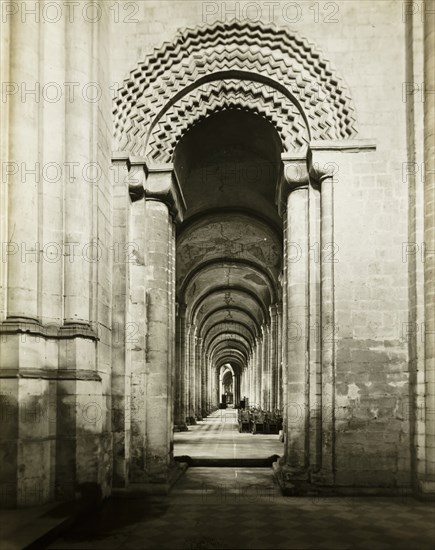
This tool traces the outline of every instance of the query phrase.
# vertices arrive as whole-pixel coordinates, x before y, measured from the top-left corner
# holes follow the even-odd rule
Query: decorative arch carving
[[[261,23],[234,20],[230,22],[220,22],[179,31],[174,40],[157,49],[135,68],[125,81],[114,102],[115,136],[119,148],[139,155],[143,154],[154,127],[175,106],[188,122],[187,127],[195,122],[195,109],[187,109],[182,99],[198,87],[198,82],[206,77],[212,80],[215,73],[248,72],[254,74],[276,90],[287,90],[294,106],[301,114],[308,125],[307,131],[312,139],[346,139],[355,136],[355,117],[349,92],[330,64],[313,44],[287,29]],[[236,79],[238,88],[246,94],[246,79]],[[281,116],[280,95],[274,92],[277,113]],[[216,109],[220,102],[216,99],[211,109]],[[249,102],[245,99],[242,104],[248,109]],[[156,132],[162,137],[162,126]],[[164,137],[171,144],[170,136]],[[266,108],[262,116],[268,116]],[[181,132],[187,131],[183,125]]]
[[[284,151],[299,150],[308,143],[309,137],[305,121],[296,107],[287,97],[278,90],[264,84],[260,85],[256,82],[231,79],[206,84],[197,88],[172,105],[158,121],[151,133],[146,152],[146,156],[160,162],[170,162],[177,143],[188,130],[212,114],[233,109],[246,111],[262,117],[273,124],[281,139]]]

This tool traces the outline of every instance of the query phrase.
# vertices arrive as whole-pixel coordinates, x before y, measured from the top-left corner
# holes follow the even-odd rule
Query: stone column
[[[284,446],[284,455],[275,469],[281,484],[285,490],[293,490],[292,484],[288,485],[289,480],[306,479],[308,463],[308,359],[307,346],[309,317],[308,302],[308,176],[305,157],[291,158],[283,156],[284,166],[284,174],[281,190],[282,197],[287,196],[285,214],[287,218],[285,239],[286,259],[286,271],[283,283],[286,287],[286,295],[287,325],[283,331],[283,337],[287,339],[286,378],[285,392],[286,396],[286,430]]]
[[[261,382],[262,374],[263,352],[263,338],[264,330],[262,326],[262,334],[258,341],[256,358],[255,379],[255,403],[256,407],[261,407],[261,402],[262,380]]]
[[[44,358],[44,348],[39,333],[36,337],[31,334],[39,328],[38,272],[40,263],[38,216],[42,215],[38,195],[41,186],[40,152],[42,148],[40,128],[40,106],[37,87],[41,79],[40,62],[43,39],[40,25],[31,17],[23,22],[17,13],[2,24],[2,66],[2,75],[16,86],[24,86],[35,93],[24,96],[19,92],[3,98],[2,117],[2,154],[2,210],[1,215],[2,243],[2,283],[7,284],[6,295],[1,301],[2,308],[0,321],[7,320],[0,326],[1,354],[0,388],[2,412],[0,416],[1,451],[0,486],[0,507],[33,506],[40,505],[53,498],[52,432],[57,425],[42,416],[40,409],[50,411],[50,419],[56,419],[56,410],[48,409],[50,382],[42,378],[38,367],[51,363],[51,357]],[[22,370],[27,370],[26,378],[20,375]],[[3,170],[7,181],[3,182]],[[27,457],[35,457],[31,462]]]
[[[87,175],[87,167],[93,159],[92,141],[93,127],[92,106],[82,94],[76,93],[73,101],[66,102],[66,129],[65,160],[73,167],[65,183],[64,212],[66,255],[64,265],[64,322],[66,326],[81,327],[88,327],[90,323],[91,299],[91,263],[84,252],[92,239],[93,194],[90,179]],[[81,88],[94,80],[92,68],[93,36],[95,25],[78,16],[66,26],[67,47],[66,54],[66,81],[80,83]]]
[[[208,359],[204,349],[203,353],[202,364],[204,373],[203,384],[202,413],[204,419],[209,413],[209,376]]]
[[[261,392],[260,397],[261,407],[266,410],[268,409],[268,397],[270,388],[269,377],[270,370],[269,361],[269,351],[270,329],[269,325],[265,324],[263,327],[263,355],[262,360],[261,383]]]
[[[244,385],[243,396],[249,396],[250,390],[250,374],[251,368],[252,354],[252,350],[246,366],[244,369],[243,373]]]
[[[184,366],[184,385],[185,407],[185,420],[187,427],[190,423],[189,421],[190,411],[190,386],[189,388],[190,380],[189,366],[190,360],[190,326],[188,322],[188,310],[187,312],[185,324],[185,333]]]
[[[40,143],[39,138],[39,102],[31,94],[22,101],[20,92],[8,97],[9,109],[9,159],[10,164],[8,182],[8,256],[7,319],[13,321],[30,323],[38,321],[38,270],[39,252],[37,243],[38,237],[38,208],[39,172],[38,164]],[[10,22],[10,79],[12,83],[25,84],[29,89],[36,88],[40,80],[40,34],[41,26],[30,17],[24,24],[19,16],[12,16]],[[19,224],[18,220],[26,221]]]
[[[191,374],[191,339],[192,325],[186,321],[186,330],[185,361],[185,388],[186,410],[186,424],[189,425],[191,424]]]
[[[314,151],[311,161],[316,182],[320,188],[320,221],[321,251],[320,255],[321,303],[321,405],[320,409],[321,417],[321,469],[316,475],[316,481],[328,485],[333,485],[335,478],[335,340],[334,272],[334,265],[336,260],[334,254],[334,196],[333,191],[334,177],[338,164],[331,162],[332,156],[331,151]]]
[[[239,374],[235,374],[234,379],[234,405],[238,404],[240,400],[240,378]]]
[[[131,352],[128,342],[128,328],[132,328],[137,339],[136,325],[129,322],[130,263],[126,258],[125,250],[128,243],[133,241],[130,236],[132,204],[129,191],[129,174],[128,159],[115,157],[112,162],[113,218],[113,242],[115,243],[113,251],[112,319],[112,364],[111,383],[112,405],[113,469],[113,487],[127,487],[129,480],[130,443],[131,399]]]
[[[186,313],[187,308],[186,304],[179,304],[178,306],[176,339],[176,378],[174,416],[174,426],[176,431],[187,431],[186,419],[187,415],[186,398],[186,390],[185,386],[186,382]]]
[[[309,392],[310,414],[309,430],[310,450],[310,471],[318,471],[321,467],[322,427],[321,405],[322,393],[321,366],[321,344],[323,336],[322,332],[321,307],[321,259],[319,251],[323,245],[320,227],[320,201],[319,184],[312,184],[309,189],[309,237],[310,241],[309,258],[309,271],[310,275],[309,288],[310,329],[309,348]]]
[[[306,445],[305,441],[307,418],[307,356],[306,352],[307,330],[307,251],[308,247],[307,238],[307,210],[308,204],[306,187],[298,187],[290,192],[288,200],[288,221],[287,232],[288,260],[288,278],[287,282],[288,294],[287,304],[288,316],[287,338],[288,344],[287,369],[287,394],[288,434],[286,452],[289,465],[299,471],[307,466]]]
[[[277,377],[278,373],[277,356],[277,307],[276,303],[270,307],[271,322],[270,329],[269,365],[269,382],[270,386],[269,395],[269,403],[268,408],[272,410],[276,409],[277,397]]]
[[[170,431],[173,426],[168,426],[167,412],[169,393],[170,378],[173,367],[170,362],[170,343],[168,339],[168,329],[170,325],[169,280],[170,275],[168,265],[169,256],[168,235],[168,228],[171,222],[168,206],[163,201],[146,200],[147,253],[146,258],[148,275],[146,283],[147,303],[147,339],[146,362],[147,366],[146,395],[145,401],[146,407],[146,444],[145,467],[147,475],[151,481],[166,481],[167,472],[170,464]]]
[[[255,353],[255,346],[251,355],[251,356],[249,368],[249,386],[248,393],[249,401],[250,405],[253,402],[254,398],[254,375]]]
[[[206,354],[206,358],[207,380],[207,415],[211,413],[214,408],[213,395],[214,386],[213,385],[213,374],[211,366],[210,358],[208,354]]]
[[[247,363],[241,371],[241,398],[242,400],[243,396],[247,394],[247,375],[249,367],[249,364],[250,358],[248,357]]]
[[[64,219],[63,205],[66,175],[63,169],[53,183],[46,171],[42,169],[40,196],[39,200],[41,208],[39,215],[39,239],[40,247],[44,250],[49,250],[51,254],[44,254],[39,265],[39,284],[40,290],[39,319],[42,324],[61,324],[63,307],[63,273],[62,246]],[[64,149],[66,106],[64,101],[58,101],[51,103],[41,99],[40,130],[40,150],[42,166],[46,167],[51,176],[57,173],[58,168],[65,166]],[[65,25],[60,22],[48,25],[41,22],[43,29],[42,33],[43,49],[41,53],[41,71],[40,82],[62,83],[66,81],[65,68],[65,52],[66,40]],[[43,0],[48,5],[49,0]]]
[[[335,453],[334,449],[335,431],[335,330],[334,293],[334,254],[331,254],[334,241],[333,206],[334,205],[333,188],[334,175],[331,173],[324,176],[320,179],[321,191],[321,330],[322,337],[321,341],[322,389],[322,451],[321,464],[322,474],[325,483],[333,484],[335,475]]]
[[[207,409],[207,393],[208,373],[207,364],[205,359],[206,359],[204,354],[203,343],[201,343],[201,354],[200,358],[201,378],[201,392],[200,411],[202,419],[208,415]]]
[[[98,81],[97,50],[105,17],[96,25],[77,16],[65,26],[66,39],[65,50],[66,67],[65,81],[77,83],[77,87],[72,101],[65,101],[65,160],[64,203],[64,243],[65,255],[63,263],[63,325],[60,330],[59,353],[59,369],[65,373],[57,383],[57,407],[58,419],[56,445],[56,482],[58,499],[69,499],[99,477],[104,456],[102,433],[106,426],[106,403],[103,397],[102,379],[97,369],[97,335],[92,322],[96,322],[96,262],[92,258],[99,255],[95,252],[94,229],[96,204],[93,186],[98,172],[95,168],[96,157],[98,106],[87,100],[86,95],[79,93],[88,83]]]
[[[130,444],[129,481],[135,484],[147,481],[145,470],[146,420],[147,411],[146,398],[147,367],[146,363],[147,331],[147,297],[146,293],[147,277],[147,265],[146,258],[147,246],[146,205],[144,195],[144,190],[146,174],[146,167],[138,163],[130,167],[129,178],[129,185],[131,202],[129,233],[132,245],[132,260],[129,266],[128,305],[127,320],[136,332],[135,341],[127,344],[131,366],[130,387],[130,401],[127,405],[130,410]],[[118,398],[122,399],[123,386],[115,393],[122,393]],[[115,310],[115,320],[118,313]],[[115,366],[115,373],[119,369]],[[115,402],[119,400],[116,395]],[[112,384],[118,384],[116,380]]]
[[[147,483],[160,485],[167,488],[172,481],[177,469],[173,459],[173,394],[175,325],[174,312],[175,299],[174,292],[174,248],[173,244],[175,239],[173,221],[180,221],[181,212],[183,208],[182,199],[171,165],[155,167],[148,167],[148,176],[145,189],[146,203],[146,221],[147,243],[146,252],[147,278],[146,282],[147,304],[146,371],[147,376],[145,405],[146,409],[145,473]]]
[[[281,215],[283,219],[283,260],[282,283],[282,294],[283,300],[281,316],[282,317],[281,330],[281,373],[282,377],[281,400],[281,408],[283,416],[283,442],[285,442],[287,437],[287,358],[288,338],[287,340],[288,314],[287,287],[287,276],[288,271],[287,252],[287,224],[286,207],[282,209]]]
[[[175,277],[176,261],[176,228],[173,218],[168,233],[168,242],[170,251],[169,256],[170,289],[169,296],[170,310],[168,336],[170,344],[170,359],[172,366],[172,373],[170,377],[170,394],[172,397],[168,404],[168,413],[169,421],[173,427],[174,421],[174,411],[175,389],[174,385],[175,375],[176,355],[175,357],[176,335],[176,310],[177,306],[176,301],[176,281]],[[173,437],[172,439],[172,448],[173,446]]]
[[[202,421],[202,409],[201,405],[202,399],[202,374],[203,376],[202,367],[202,338],[197,337],[196,342],[196,348],[195,352],[196,356],[195,365],[196,371],[195,375],[196,387],[195,414],[196,420]]]
[[[278,303],[277,312],[277,383],[276,406],[277,409],[282,409],[282,392],[283,388],[282,365],[282,305]]]
[[[421,493],[435,494],[435,330],[435,178],[435,109],[434,100],[435,78],[434,72],[435,56],[435,0],[425,0],[424,5],[425,12],[424,31],[424,80],[425,92],[424,115],[424,220],[425,250],[424,279],[425,353],[425,458],[426,459],[425,478],[420,484]]]
[[[189,399],[189,423],[193,425],[196,424],[196,415],[195,411],[196,403],[196,326],[191,324],[189,332],[189,365],[188,369]]]
[[[220,366],[218,372],[219,382],[218,386],[219,388],[218,399],[220,404],[222,401],[222,396],[224,392],[223,383],[223,376],[222,374],[223,370],[222,366]]]
[[[248,360],[248,363],[244,372],[245,380],[245,388],[244,395],[250,398],[251,386],[252,361],[252,349],[251,352],[250,356]]]
[[[216,368],[214,377],[215,383],[216,406],[218,406],[221,401],[221,382],[220,369]]]

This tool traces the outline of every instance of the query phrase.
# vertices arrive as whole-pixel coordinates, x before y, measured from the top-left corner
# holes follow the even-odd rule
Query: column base
[[[274,462],[272,466],[274,475],[280,487],[281,491],[284,496],[288,496],[307,495],[312,494],[312,490],[310,486],[309,477],[309,473],[303,470],[299,470],[279,462]]]
[[[194,416],[190,416],[186,418],[186,423],[188,426],[191,425],[197,425],[196,420]]]
[[[3,324],[13,324],[11,325],[20,324],[27,324],[36,325],[40,326],[39,320],[37,318],[21,316],[7,316],[7,317],[3,322]]]
[[[64,338],[73,338],[82,337],[87,338],[93,340],[98,340],[98,336],[94,329],[89,323],[73,322],[66,322],[59,328],[59,334]]]
[[[326,470],[320,470],[316,472],[311,472],[310,476],[310,480],[313,484],[321,486],[333,486],[335,482],[335,477],[333,472]]]
[[[181,423],[174,424],[174,432],[182,432],[189,431],[186,423],[181,422]]]
[[[435,500],[435,480],[421,480],[418,482],[417,497],[423,500]]]
[[[114,488],[111,495],[115,498],[141,498],[146,495],[167,495],[170,491],[172,487],[184,473],[188,469],[188,464],[183,462],[177,462],[173,461],[166,471],[166,480],[157,482],[144,482],[130,483],[128,487],[124,488]]]

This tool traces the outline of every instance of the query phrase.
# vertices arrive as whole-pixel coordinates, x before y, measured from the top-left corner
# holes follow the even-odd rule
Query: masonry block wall
[[[126,191],[132,183],[143,193],[145,173],[126,165],[113,134],[113,95],[142,59],[165,42],[171,42],[178,30],[235,19],[276,25],[301,35],[317,46],[347,84],[355,111],[357,138],[375,143],[376,150],[334,154],[333,234],[335,337],[334,386],[330,402],[322,402],[322,414],[334,417],[332,466],[335,486],[433,490],[433,434],[429,427],[433,392],[433,366],[428,376],[427,359],[433,357],[433,335],[425,324],[429,310],[430,283],[424,245],[429,248],[434,225],[423,221],[433,215],[433,175],[424,177],[433,146],[433,133],[424,140],[423,116],[434,117],[428,102],[424,103],[424,49],[434,45],[424,32],[423,13],[433,11],[433,2],[364,1],[308,2],[123,1],[95,3],[100,11],[83,14],[83,0],[71,23],[65,10],[57,22],[44,0],[38,1],[35,17],[25,1],[2,13],[2,81],[9,84],[2,91],[2,124],[1,233],[2,250],[0,307],[1,357],[1,504],[7,506],[37,505],[50,500],[71,498],[87,491],[107,497],[114,487],[125,488],[130,480],[143,481],[144,460],[163,444],[171,444],[171,435],[147,437],[147,394],[153,391],[147,384],[147,278],[152,270],[147,264],[146,205],[132,200]],[[312,243],[310,265],[318,263],[320,243]],[[164,284],[173,300],[173,273]],[[174,327],[175,314],[168,305],[167,316]],[[172,424],[169,406],[164,429]],[[165,246],[172,251],[172,232]],[[172,362],[174,349],[164,351]],[[312,296],[318,282],[310,280]]]
[[[112,482],[111,366],[112,303],[111,299],[113,226],[111,167],[111,107],[109,59],[109,19],[103,2],[97,19],[90,11],[88,17],[50,12],[46,2],[2,5],[2,108],[6,124],[2,124],[2,254],[0,383],[1,387],[1,506],[33,506],[55,499],[70,499],[83,495],[100,498],[109,494]]]
[[[265,4],[202,2],[147,2],[140,5],[140,22],[136,24],[124,23],[113,25],[113,42],[117,44],[112,65],[112,81],[119,82],[126,76],[125,67],[133,67],[131,60],[142,57],[173,37],[178,29],[235,17],[259,18],[265,23],[272,22],[297,32],[315,42],[333,64],[350,88],[356,111],[359,138],[374,139],[377,151],[352,156],[351,160],[344,154],[333,160],[339,163],[334,192],[336,293],[335,298],[337,336],[335,413],[337,417],[335,451],[337,482],[342,485],[385,485],[392,487],[410,486],[410,396],[408,358],[408,260],[402,256],[408,239],[408,204],[409,184],[406,171],[407,155],[407,100],[406,23],[411,17],[403,3],[392,2],[335,2],[329,5],[320,2],[315,11],[309,2],[277,5],[272,13]],[[413,15],[418,24],[421,12]]]

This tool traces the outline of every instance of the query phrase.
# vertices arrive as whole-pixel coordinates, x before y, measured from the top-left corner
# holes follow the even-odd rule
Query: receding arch
[[[143,152],[148,157],[160,162],[172,162],[176,144],[188,130],[213,113],[234,109],[248,111],[265,118],[275,127],[281,139],[283,152],[300,149],[308,144],[310,139],[310,129],[303,111],[297,99],[279,83],[252,73],[240,71],[225,71],[203,77],[196,82],[196,87],[181,91],[156,117],[150,126],[150,133]],[[195,112],[187,115],[192,105],[196,106]],[[261,88],[254,86],[261,83]]]
[[[198,323],[198,328],[201,333],[202,328],[206,323],[209,318],[215,314],[224,311],[228,311],[228,306],[220,306],[206,313]],[[256,319],[248,309],[238,306],[231,305],[231,311],[239,312],[248,317],[252,322],[255,328],[258,328],[257,325]]]
[[[230,330],[226,330],[218,327],[216,331],[208,336],[203,338],[204,342],[204,347],[207,353],[212,345],[216,338],[221,337],[226,337],[237,336],[244,340],[243,341],[247,343],[249,350],[251,350],[255,341],[250,338],[245,334],[240,329],[234,328]]]
[[[249,270],[260,276],[266,284],[269,291],[270,298],[270,302],[276,301],[277,294],[276,285],[267,269],[257,263],[241,259],[223,257],[204,261],[193,269],[192,269],[180,286],[180,296],[186,296],[188,287],[191,285],[195,278],[200,277],[204,271],[217,266],[223,268],[230,268],[236,266],[245,270]]]
[[[206,353],[213,353],[214,348],[220,344],[227,344],[231,342],[233,346],[236,343],[242,345],[245,351],[248,352],[250,349],[250,344],[248,340],[240,333],[233,332],[231,333],[221,333],[213,336],[208,344],[205,349]]]
[[[233,290],[231,295],[232,297],[232,304],[225,303],[226,301],[227,290],[219,290],[208,295],[195,312],[192,319],[199,326],[202,322],[203,317],[216,308],[222,308],[223,311],[237,311],[237,308],[243,309],[247,308],[250,315],[258,330],[264,320],[264,311],[256,298],[246,293],[238,292]]]
[[[210,358],[213,360],[214,354],[221,350],[228,349],[235,349],[239,351],[243,355],[246,361],[249,354],[249,348],[244,341],[238,339],[234,336],[226,336],[220,338],[219,342],[214,342],[212,347],[206,352],[210,354]]]
[[[242,310],[237,310],[233,308],[229,309],[225,308],[221,308],[218,310],[213,312],[213,315],[208,317],[208,319],[202,323],[198,325],[198,331],[200,335],[204,334],[204,338],[215,326],[222,324],[229,326],[233,323],[236,323],[246,328],[246,329],[251,335],[254,339],[258,333],[258,328],[255,321],[253,325],[249,325],[244,317],[239,315],[242,314],[252,321],[252,318]],[[216,318],[216,314],[223,314],[225,311],[227,314],[224,318],[220,315]],[[236,312],[238,313],[234,318],[232,315]],[[229,318],[228,311],[232,314]]]
[[[241,374],[246,367],[246,364],[244,360],[244,356],[240,357],[241,355],[238,350],[233,350],[230,352],[226,351],[222,351],[215,360],[214,368],[218,368],[226,363],[236,364],[239,367]]]
[[[223,285],[219,285],[206,291],[195,300],[192,304],[189,318],[191,322],[194,318],[196,313],[201,305],[207,298],[213,294],[218,293],[231,291],[249,296],[251,298],[257,303],[261,310],[263,314],[263,322],[268,319],[269,315],[267,308],[264,303],[260,300],[256,294],[247,288],[235,285],[230,286]]]
[[[262,271],[269,280],[271,285],[276,286],[276,278],[281,269],[281,258],[282,238],[277,237],[275,229],[264,221],[256,219],[254,215],[235,211],[230,213],[221,211],[201,216],[189,225],[188,229],[181,232],[177,239],[177,285],[182,294],[190,279],[200,270],[213,262],[246,262]]]

